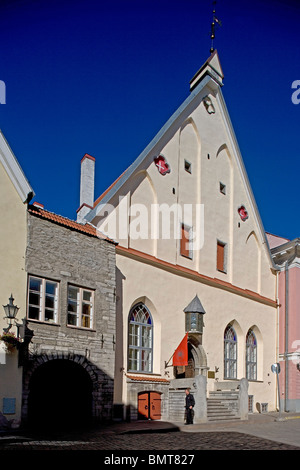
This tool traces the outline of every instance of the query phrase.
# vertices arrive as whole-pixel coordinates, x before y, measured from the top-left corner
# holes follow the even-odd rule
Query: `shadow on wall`
[[[29,360],[24,369],[24,376],[22,422],[23,426],[34,429],[52,430],[57,429],[70,429],[81,428],[97,422],[103,422],[112,420],[114,380],[83,356],[72,354],[53,353],[34,356]]]

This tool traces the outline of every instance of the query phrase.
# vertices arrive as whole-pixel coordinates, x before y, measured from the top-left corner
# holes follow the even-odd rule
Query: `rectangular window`
[[[140,367],[138,363],[139,359],[139,353],[138,349],[134,349],[130,348],[129,351],[129,370],[132,371],[139,371]]]
[[[152,328],[148,326],[141,325],[130,323],[129,326],[129,346],[128,369],[132,371],[147,372],[151,372],[152,366]]]
[[[246,378],[249,380],[253,380],[253,381],[257,380],[257,349],[256,344],[250,342],[246,344]]]
[[[192,259],[192,228],[182,224],[181,227],[180,251],[181,256],[183,256]]]
[[[67,321],[68,325],[86,328],[92,328],[93,317],[94,303],[94,295],[93,291],[75,286],[69,284],[68,289],[68,319]]]
[[[224,378],[227,379],[236,379],[237,375],[237,358],[236,343],[235,343],[228,341],[226,342],[225,343],[225,351],[224,372]]]
[[[3,406],[2,410],[3,414],[15,414],[16,412],[16,398],[3,398]]]
[[[268,413],[268,403],[261,403],[261,413]]]
[[[224,195],[226,195],[226,185],[221,182],[219,182],[219,186],[220,192],[221,193]]]
[[[192,170],[191,165],[191,163],[186,160],[184,160],[184,165],[185,171],[191,174]]]
[[[253,397],[253,395],[249,395],[248,398],[248,413],[253,413],[254,395]]]
[[[29,278],[28,295],[28,319],[57,323],[58,298],[58,283],[47,279],[30,276]]]
[[[226,261],[226,244],[218,240],[217,243],[217,270],[225,273],[227,272]]]

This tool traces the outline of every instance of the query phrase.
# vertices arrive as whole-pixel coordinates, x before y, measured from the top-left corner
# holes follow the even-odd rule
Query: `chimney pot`
[[[80,189],[80,206],[77,212],[77,221],[83,224],[85,215],[93,208],[94,202],[94,190],[95,168],[95,158],[88,154],[85,154],[81,160],[81,166]]]

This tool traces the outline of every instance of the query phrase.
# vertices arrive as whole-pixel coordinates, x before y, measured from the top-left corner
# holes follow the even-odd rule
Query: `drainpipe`
[[[288,381],[289,377],[288,372],[288,341],[289,313],[289,307],[288,303],[289,291],[289,287],[288,283],[289,279],[289,275],[288,271],[289,267],[289,263],[290,262],[286,261],[285,266],[285,351],[284,355],[285,359],[285,412],[289,411],[287,403],[288,399],[289,391]]]
[[[279,344],[279,332],[280,312],[279,291],[279,275],[280,273],[277,269],[276,274],[276,295],[277,309],[276,330],[276,362],[279,363],[279,355],[280,351]],[[280,397],[277,389],[276,398],[278,410],[280,410]],[[277,386],[278,388],[278,383]]]

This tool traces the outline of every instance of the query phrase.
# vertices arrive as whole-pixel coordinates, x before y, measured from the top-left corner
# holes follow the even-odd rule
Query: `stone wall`
[[[42,322],[28,319],[28,327],[33,333],[29,346],[28,360],[24,364],[23,417],[27,414],[26,404],[30,391],[30,378],[36,369],[38,364],[52,359],[76,360],[88,371],[92,371],[93,391],[93,414],[96,419],[103,420],[111,419],[113,406],[113,391],[114,381],[116,324],[115,293],[116,284],[115,277],[115,244],[99,238],[87,235],[28,213],[28,239],[26,257],[26,272],[30,275],[53,280],[59,283],[58,310],[58,318],[57,323]],[[94,291],[94,307],[92,328],[83,328],[67,325],[68,297],[68,283]]]
[[[185,407],[185,403],[186,395],[185,390],[176,390],[173,389],[169,390],[169,420],[177,422],[185,422],[185,416],[186,412]]]
[[[169,404],[169,382],[152,382],[148,380],[145,382],[141,382],[133,381],[129,379],[127,382],[128,399],[128,403],[127,407],[125,411],[126,419],[132,421],[139,419],[138,408],[138,397],[140,393],[147,392],[158,392],[161,396],[161,420],[168,420]]]

